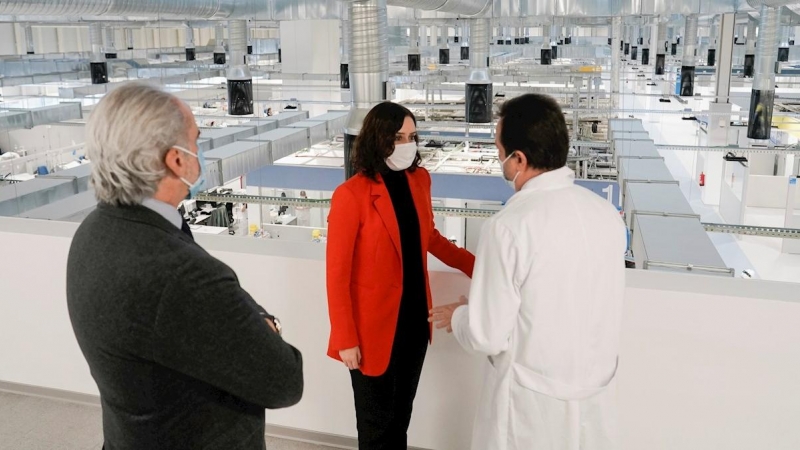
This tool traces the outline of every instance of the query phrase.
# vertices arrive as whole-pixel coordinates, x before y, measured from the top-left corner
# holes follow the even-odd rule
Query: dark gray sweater
[[[158,214],[142,206],[116,207],[102,204],[81,223],[72,243],[68,260],[67,299],[72,326],[101,394],[105,450],[264,449],[265,408],[283,408],[299,402],[303,389],[301,353],[272,331],[260,314],[263,310],[240,286],[234,271],[207,253],[189,237]]]

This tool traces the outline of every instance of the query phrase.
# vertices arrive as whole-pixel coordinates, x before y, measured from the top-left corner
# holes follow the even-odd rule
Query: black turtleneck
[[[405,171],[389,171],[382,174],[383,179],[392,201],[400,232],[403,269],[403,289],[396,336],[403,336],[403,341],[407,337],[425,337],[426,341],[429,335],[428,322],[427,298],[423,268],[423,260],[419,218],[409,184],[408,178]]]

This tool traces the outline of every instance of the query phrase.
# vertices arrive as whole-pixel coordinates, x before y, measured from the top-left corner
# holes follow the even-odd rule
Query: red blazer
[[[334,191],[328,222],[327,261],[327,286],[329,313],[331,325],[328,355],[340,361],[339,351],[359,346],[362,356],[360,369],[364,375],[375,376],[383,374],[388,366],[399,313],[402,290],[402,256],[399,227],[389,193],[381,177],[375,182],[363,175],[356,175]],[[431,176],[424,168],[418,168],[414,173],[407,172],[410,188],[419,217],[424,271],[429,310],[432,304],[427,268],[428,251],[449,266],[460,270],[471,277],[475,259],[471,253],[452,244],[435,229],[431,198]]]

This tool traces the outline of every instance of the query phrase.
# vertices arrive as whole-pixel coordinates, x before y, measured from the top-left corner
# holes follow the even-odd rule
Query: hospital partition
[[[791,449],[800,448],[800,411],[796,399],[800,397],[800,301],[794,284],[646,270],[627,271],[620,358],[617,377],[621,450]],[[354,449],[356,428],[348,373],[342,365],[326,356],[329,329],[325,285],[324,243],[243,239],[198,235],[198,243],[235,270],[244,288],[262,305],[283,321],[285,339],[300,349],[304,358],[305,390],[301,403],[291,408],[266,412],[267,433]],[[0,217],[0,246],[14,261],[4,264],[0,285],[0,389],[96,403],[98,391],[75,340],[67,312],[65,293],[67,255],[77,224]],[[421,449],[456,450],[467,449],[486,363],[486,357],[464,353],[451,335],[436,330],[426,359],[409,434],[409,445]],[[469,291],[469,280],[432,259],[430,267],[434,304],[452,303]]]

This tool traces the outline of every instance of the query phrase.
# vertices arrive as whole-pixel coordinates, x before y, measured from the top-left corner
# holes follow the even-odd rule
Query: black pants
[[[365,376],[358,370],[350,371],[354,393],[358,432],[359,450],[391,450],[407,448],[407,430],[410,422],[413,404],[419,382],[423,364],[427,349],[429,332],[426,320],[422,325],[416,324],[412,327],[405,326],[402,319],[397,330],[388,369],[384,374],[376,377]]]

